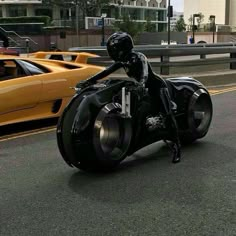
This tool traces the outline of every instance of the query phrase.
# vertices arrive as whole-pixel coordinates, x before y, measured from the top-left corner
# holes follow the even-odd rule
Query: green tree
[[[135,37],[138,33],[142,32],[144,28],[143,25],[143,24],[136,22],[132,20],[131,20],[129,16],[123,16],[122,20],[120,20],[116,21],[113,25],[116,30],[126,32],[130,34],[132,36],[130,37]]]
[[[144,25],[144,30],[147,32],[156,32],[156,25],[154,23],[153,24],[149,18],[148,18],[145,24]]]
[[[186,30],[186,25],[182,14],[179,19],[177,21],[174,29],[176,30],[174,31],[182,32]]]

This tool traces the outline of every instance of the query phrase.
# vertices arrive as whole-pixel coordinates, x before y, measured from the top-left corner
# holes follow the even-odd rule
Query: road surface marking
[[[17,134],[6,135],[1,138],[0,136],[0,142],[8,141],[11,140],[24,137],[30,136],[38,134],[46,133],[52,131],[56,131],[56,127],[52,126],[54,127],[49,127],[42,129],[35,130],[31,131],[21,132]]]
[[[236,91],[236,87],[232,87],[230,88],[215,90],[213,90],[209,89],[209,93],[212,95],[216,95],[226,93],[227,92]]]

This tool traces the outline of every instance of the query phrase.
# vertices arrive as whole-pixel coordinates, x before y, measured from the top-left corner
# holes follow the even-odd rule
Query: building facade
[[[231,0],[226,6],[227,6],[227,12],[229,16],[227,19],[226,24],[229,25],[236,26],[236,2],[235,0]]]
[[[8,17],[27,16],[33,16],[38,13],[36,12],[37,6],[43,5],[42,4],[42,0],[1,0],[0,5],[0,17]]]
[[[152,23],[156,24],[157,31],[162,31],[166,30],[167,26],[167,0],[110,0],[110,6],[105,8],[106,14],[108,18],[113,18],[115,19],[122,18],[122,16],[129,16],[133,20],[140,22],[145,22],[148,20]],[[37,16],[46,15],[50,17],[55,26],[60,26],[64,25],[66,21],[78,19],[78,15],[76,18],[76,9],[74,1],[64,2],[64,7],[60,6],[54,5],[50,7],[42,4],[42,0],[1,0],[0,5],[0,17],[6,17],[29,16]],[[101,12],[100,8],[95,15],[89,17],[100,17],[102,12]],[[80,12],[79,16],[81,18],[83,14]]]
[[[167,22],[167,5],[166,0],[138,0],[134,1],[128,0],[112,0],[110,5],[115,7],[111,8],[110,15],[112,17],[116,19],[121,18],[123,17],[121,16],[128,16],[133,20],[137,21],[138,22],[145,23],[147,20],[157,25],[156,26],[157,31],[162,31],[166,30]]]
[[[189,23],[189,18],[194,14],[196,14],[200,12],[205,16],[204,18],[204,22],[202,23],[208,23],[210,15],[214,15],[215,17],[215,23],[219,25],[225,25],[236,26],[236,0],[196,0],[192,1],[188,0],[184,0],[184,18],[186,23]]]
[[[184,15],[183,12],[178,12],[174,11],[173,14],[173,16],[170,20],[170,25],[171,31],[174,31],[177,21],[181,18],[180,17]]]

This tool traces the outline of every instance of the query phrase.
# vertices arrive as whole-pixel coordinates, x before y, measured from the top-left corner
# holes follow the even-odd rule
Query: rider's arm
[[[108,67],[104,70],[87,79],[82,81],[78,83],[76,87],[79,88],[84,88],[88,86],[96,83],[96,81],[104,78],[114,72],[122,67],[123,67],[123,63],[119,62],[115,62],[115,63]]]
[[[144,86],[145,86],[146,83],[148,78],[148,62],[146,57],[144,54],[137,52],[132,52],[129,56],[128,60],[127,61],[124,65],[125,70],[128,76],[133,78]]]

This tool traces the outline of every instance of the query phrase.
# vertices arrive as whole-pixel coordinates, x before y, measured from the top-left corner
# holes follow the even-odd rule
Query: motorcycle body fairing
[[[195,79],[190,77],[178,77],[174,78],[169,78],[165,79],[166,86],[168,87],[169,92],[171,100],[176,103],[177,107],[177,112],[180,113],[186,112],[190,97],[192,96],[194,92],[200,89],[204,89],[208,94],[208,92],[202,83]],[[147,87],[149,88],[151,98],[152,96],[156,100],[158,100],[160,96],[158,92],[160,88],[160,84],[159,80],[158,75],[152,73],[147,83]]]
[[[171,78],[166,80],[171,96],[171,98],[176,104],[178,108],[178,114],[176,115],[176,119],[178,124],[180,134],[183,130],[184,133],[188,132],[192,133],[192,138],[195,132],[195,138],[202,138],[208,132],[209,126],[211,122],[211,118],[213,110],[213,108],[209,93],[205,86],[202,83],[195,79],[190,77],[180,77],[178,78]],[[196,125],[193,117],[197,114],[193,114],[196,109],[197,104],[199,110],[201,110],[205,107],[203,114],[208,118],[204,119],[209,121],[208,125],[204,122],[202,122],[206,124],[200,126],[196,129]],[[198,106],[201,102],[201,108]]]
[[[98,85],[90,86],[94,89],[95,88],[94,92],[86,97],[87,98],[83,100],[80,105],[77,109],[77,111],[72,128],[72,132],[74,133],[78,133],[81,131],[85,130],[87,126],[90,122],[98,113],[104,105],[113,101],[113,97],[121,91],[122,87],[126,87],[131,85],[135,83],[131,81],[115,80],[108,80],[104,81]],[[78,96],[81,96],[83,94],[83,90],[81,94],[79,92]],[[87,91],[90,88],[86,88]]]
[[[181,105],[181,104],[185,98],[189,98],[195,91],[199,89],[203,89],[207,91],[203,84],[200,82],[190,77],[178,77],[176,78],[170,78],[166,79],[167,85],[169,89],[171,97],[177,104],[177,105]]]
[[[81,103],[77,108],[76,113],[73,124],[71,130],[72,135],[77,135],[75,134],[85,129],[90,123],[91,119],[94,119],[103,106],[110,102],[115,94],[119,93],[123,86],[134,85],[135,83],[134,81],[114,80],[107,80],[100,83],[90,86],[76,93],[71,100],[67,105],[62,114],[58,122],[57,127],[57,142],[62,156],[65,161],[69,166],[73,166],[66,153],[63,141],[62,134],[62,127],[65,115],[69,111],[73,104],[77,99],[81,99]],[[101,86],[104,84],[106,86]],[[89,91],[91,93],[88,95]]]

